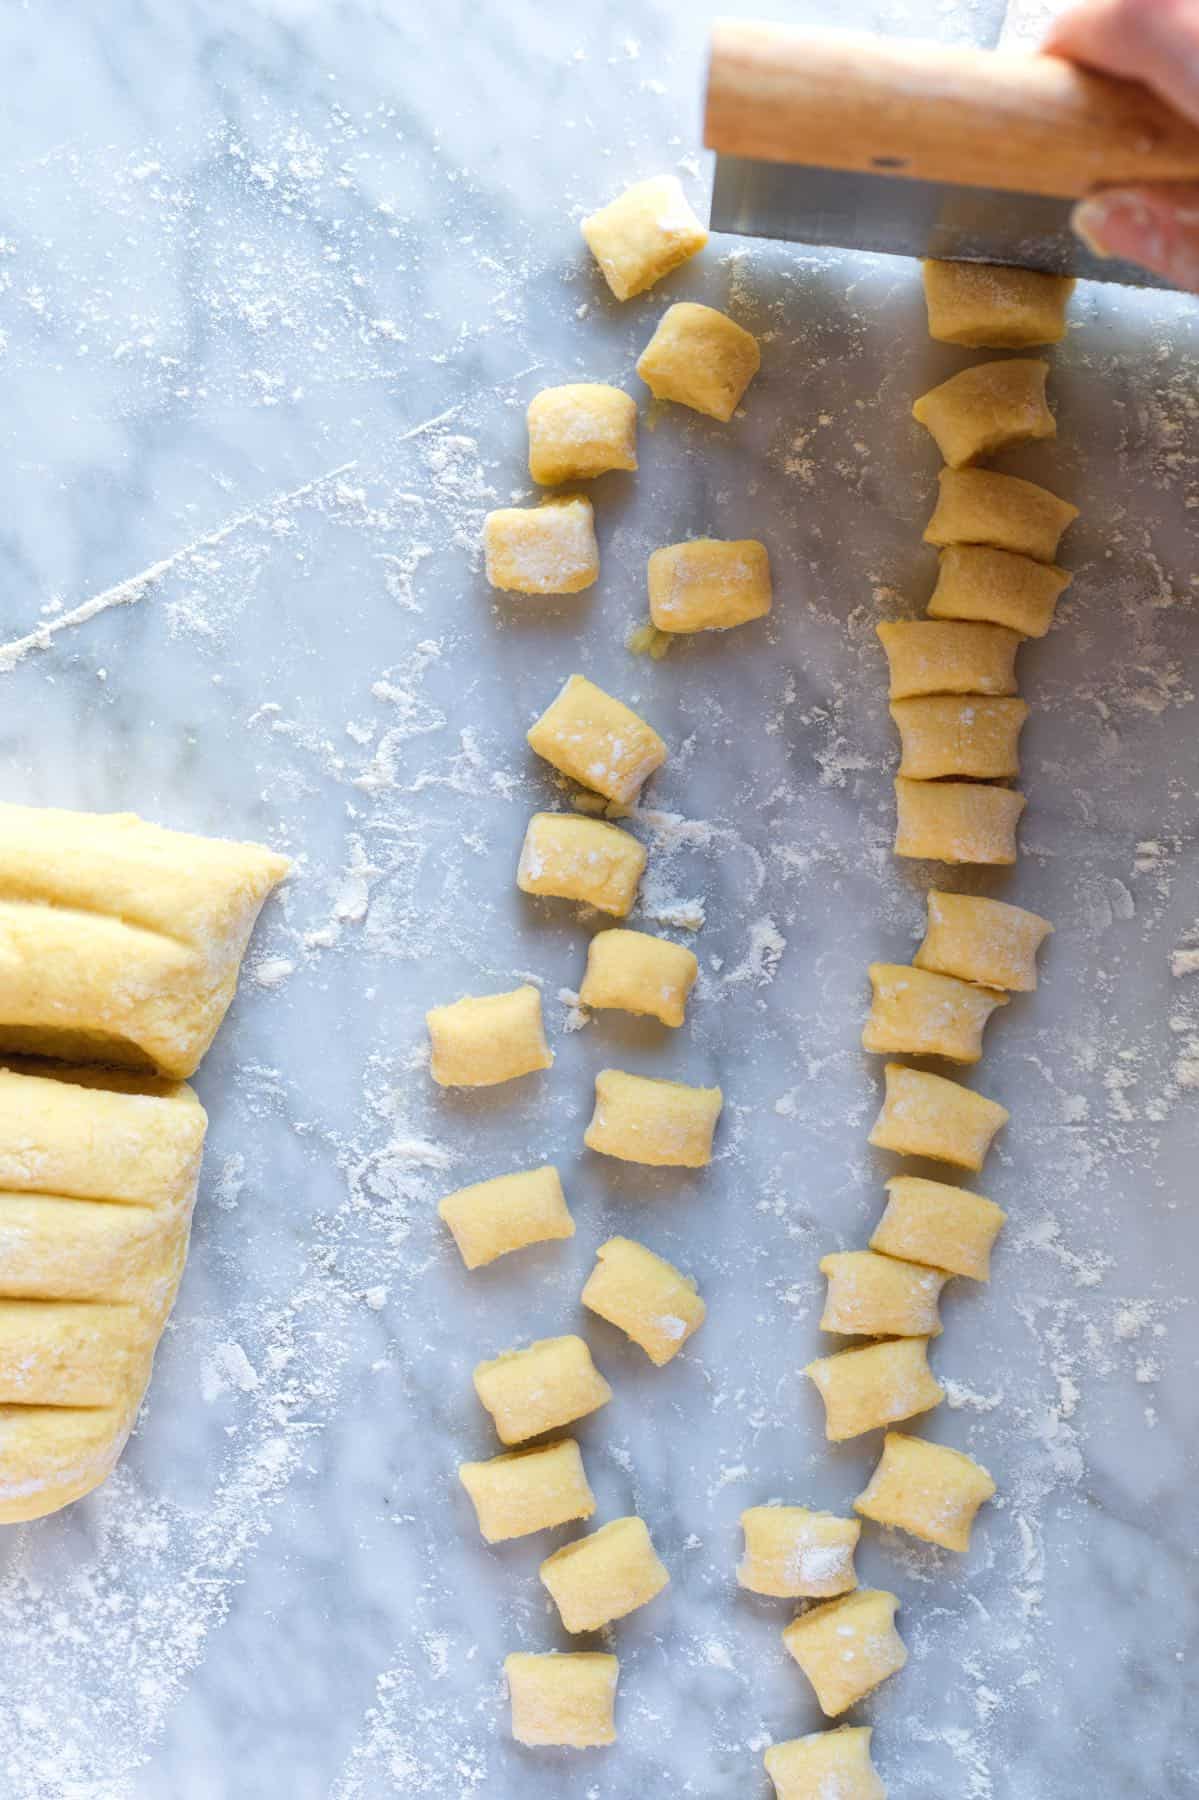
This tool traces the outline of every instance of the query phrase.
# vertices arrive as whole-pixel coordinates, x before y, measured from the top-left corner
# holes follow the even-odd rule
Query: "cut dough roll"
[[[291,867],[287,859],[259,846],[174,832],[127,814],[92,814],[0,804],[0,1051],[119,1065],[178,1078],[194,1073],[232,1001],[242,957],[262,904]]]
[[[1015,658],[1021,642],[1019,635],[1002,627],[984,624],[914,620],[879,623],[876,630],[888,659],[890,671],[889,698],[894,701],[919,696],[961,694],[1008,696],[1016,694]]]
[[[580,674],[573,674],[526,736],[530,747],[560,772],[609,799],[627,806],[634,801],[644,781],[666,761],[666,746],[658,733],[631,709]]]
[[[631,834],[603,821],[571,813],[535,813],[528,826],[518,863],[517,886],[530,895],[564,898],[588,904],[617,917],[624,917],[631,910],[647,858],[646,850]]]
[[[702,1088],[672,1081],[642,1077],[612,1068],[598,1072],[595,1083],[595,1109],[583,1140],[588,1148],[620,1160],[655,1166],[705,1167],[711,1161],[712,1141],[724,1099],[720,1088]]]
[[[783,1642],[811,1683],[822,1711],[829,1717],[838,1717],[906,1664],[907,1652],[893,1624],[899,1601],[893,1593],[863,1588],[851,1594],[815,1606],[792,1621],[783,1634]]]
[[[554,1059],[544,1037],[540,992],[529,983],[513,990],[486,996],[468,996],[449,1004],[433,1008],[425,1014],[430,1043],[430,1074],[439,1086],[485,1087],[495,1085],[551,1067]]]
[[[656,629],[669,635],[730,629],[769,614],[772,603],[772,581],[767,547],[757,540],[722,540],[698,538],[661,548],[650,555],[647,571],[651,622]]]
[[[1055,437],[1057,424],[1046,400],[1047,363],[1042,360],[1013,358],[969,366],[916,400],[912,407],[913,417],[930,431],[948,467],[960,468],[1017,443]]]
[[[639,1243],[624,1237],[613,1237],[598,1247],[596,1264],[582,1291],[580,1303],[624,1332],[659,1367],[671,1361],[706,1318],[706,1308],[694,1280]]]
[[[872,1728],[845,1726],[774,1744],[764,1752],[764,1764],[774,1787],[776,1800],[887,1800],[887,1790],[874,1769],[870,1754]]]
[[[747,1590],[773,1597],[829,1598],[856,1588],[857,1582],[853,1556],[862,1530],[856,1521],[798,1506],[760,1505],[740,1513],[746,1552],[736,1571],[739,1585]]]
[[[581,231],[615,297],[622,302],[648,289],[706,245],[709,236],[688,203],[678,177],[664,174],[632,185],[618,197],[583,220]]]
[[[1017,861],[1016,829],[1027,800],[1019,791],[978,782],[916,781],[900,776],[895,779],[897,822],[894,850],[897,857],[989,866],[1010,866]]]
[[[728,316],[709,306],[686,302],[669,307],[635,366],[656,399],[670,400],[725,423],[731,419],[760,365],[760,350],[756,339]]]
[[[990,1253],[1007,1214],[989,1199],[952,1185],[918,1177],[898,1176],[887,1182],[888,1204],[869,1242],[872,1249],[891,1257],[903,1258],[984,1282],[989,1281]]]
[[[841,1351],[809,1363],[804,1370],[820,1392],[826,1411],[826,1437],[838,1443],[881,1426],[898,1422],[937,1407],[945,1393],[928,1366],[926,1337],[907,1337]]]
[[[205,1113],[189,1087],[106,1071],[107,1088],[92,1071],[62,1068],[52,1075],[0,1068],[0,1293],[0,1425],[0,1523],[12,1523],[49,1514],[95,1488],[108,1475],[121,1452],[150,1378],[154,1352],[176,1294],[185,1259],[206,1122]]]
[[[1068,572],[1052,563],[1041,562],[1027,556],[982,545],[948,545],[941,550],[938,579],[927,608],[929,618],[995,623],[1032,638],[1044,637],[1053,622],[1057,601],[1073,579]]]
[[[958,1553],[968,1551],[974,1518],[980,1506],[995,1495],[996,1485],[987,1470],[963,1452],[897,1432],[886,1432],[881,1459],[866,1488],[853,1503],[860,1515]]]
[[[557,1746],[578,1749],[609,1745],[616,1741],[614,1708],[619,1672],[618,1657],[605,1653],[511,1653],[503,1663],[510,1695],[512,1738],[529,1747]]]
[[[934,780],[949,777],[1002,781],[1020,773],[1019,738],[1030,711],[1022,699],[968,695],[927,695],[894,702],[889,709],[901,737],[902,753],[899,774],[907,779]]]
[[[572,1633],[595,1631],[648,1603],[669,1584],[670,1575],[657,1556],[647,1526],[638,1516],[621,1517],[557,1550],[540,1565],[539,1576],[554,1601],[566,1630]]]
[[[1066,333],[1065,312],[1075,285],[1074,279],[1017,267],[929,259],[922,266],[930,336],[939,341],[982,349],[1024,349],[1058,343]]]
[[[577,383],[540,390],[528,406],[529,470],[532,479],[542,485],[589,479],[612,470],[634,471],[637,467],[637,414],[635,401],[620,389],[598,383]]]
[[[871,1145],[906,1155],[943,1161],[974,1172],[980,1171],[995,1135],[1011,1116],[1005,1107],[953,1081],[900,1064],[888,1063],[885,1068],[885,1102],[868,1139]]]
[[[1035,991],[1037,984],[1036,955],[1045,938],[1053,932],[1052,924],[1031,911],[993,899],[932,890],[927,895],[928,928],[914,959],[916,966],[993,988],[1013,992]]]
[[[594,512],[590,500],[579,496],[562,496],[531,507],[500,508],[489,513],[484,520],[483,539],[486,577],[491,586],[501,590],[536,595],[569,595],[592,587],[599,574],[599,553],[594,528]]]
[[[948,468],[941,470],[939,500],[923,536],[933,545],[979,544],[1027,556],[1046,563],[1053,563],[1062,533],[1078,515],[1078,508],[1035,483],[989,470]]]
[[[698,976],[698,962],[692,950],[671,941],[641,932],[615,928],[596,933],[589,945],[585,975],[579,990],[580,1003],[592,1009],[620,1009],[639,1015],[655,1017],[673,1029],[683,1026],[687,999]]]
[[[866,1250],[834,1253],[824,1257],[818,1266],[828,1283],[827,1297],[820,1323],[820,1330],[847,1336],[888,1337],[928,1337],[940,1335],[939,1296],[948,1276],[942,1271]]]
[[[905,965],[875,963],[868,968],[873,990],[873,1006],[862,1035],[862,1048],[872,1053],[934,1056],[969,1065],[981,1059],[983,1030],[994,1010],[1008,1003],[1004,994],[967,982]]]

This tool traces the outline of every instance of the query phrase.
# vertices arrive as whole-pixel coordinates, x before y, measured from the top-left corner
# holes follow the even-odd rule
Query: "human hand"
[[[1199,0],[1087,0],[1057,18],[1044,47],[1047,51],[1117,77],[1142,82],[1185,117],[1199,126]],[[1078,235],[1099,255],[1126,259],[1163,275],[1176,286],[1199,293],[1199,184],[1144,185],[1101,190],[1081,201],[1071,220]]]

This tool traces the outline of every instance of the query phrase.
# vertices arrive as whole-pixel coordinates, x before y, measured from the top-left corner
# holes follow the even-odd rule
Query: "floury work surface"
[[[99,28],[81,7],[9,18],[1,315],[7,441],[0,725],[10,799],[141,812],[168,825],[270,841],[300,865],[256,934],[240,998],[197,1084],[213,1120],[190,1265],[137,1437],[108,1487],[64,1515],[0,1537],[0,1786],[13,1798],[623,1800],[642,1789],[766,1798],[763,1746],[821,1724],[809,1688],[780,1645],[790,1607],[737,1591],[740,1509],[774,1497],[844,1511],[876,1458],[876,1439],[828,1449],[804,1363],[821,1352],[819,1256],[865,1243],[896,1162],[866,1148],[881,1075],[858,1047],[870,962],[911,956],[929,872],[891,858],[893,742],[875,621],[920,613],[934,565],[920,541],[937,467],[910,400],[969,357],[928,342],[915,267],[722,239],[653,294],[617,307],[582,251],[577,218],[632,179],[673,168],[702,210],[710,170],[695,148],[703,21],[646,3],[575,19],[513,1],[408,24],[401,9],[276,4],[119,10]],[[1000,1484],[964,1559],[865,1529],[861,1578],[899,1594],[909,1665],[861,1710],[891,1792],[908,1800],[1068,1800],[1193,1792],[1185,1654],[1192,1637],[1194,1179],[1199,1073],[1195,308],[1180,297],[1080,289],[1050,379],[1060,438],[1005,460],[1083,507],[1062,554],[1077,576],[1052,635],[1022,652],[1028,806],[1020,867],[984,886],[1053,920],[1041,988],[994,1019],[976,1084],[1013,1112],[979,1186],[1010,1213],[988,1287],[951,1283],[933,1359],[949,1397],[922,1429],[984,1461]],[[497,1448],[470,1386],[473,1363],[515,1342],[581,1328],[577,1297],[597,1244],[615,1232],[637,1237],[699,1278],[709,1319],[664,1370],[596,1319],[582,1325],[616,1398],[577,1431],[603,1520],[636,1510],[648,1521],[672,1585],[612,1633],[622,1666],[616,1748],[573,1755],[512,1745],[499,1667],[508,1649],[566,1647],[535,1567],[568,1533],[486,1548],[454,1469]],[[702,976],[682,1032],[573,1006],[592,922],[514,889],[527,816],[565,797],[523,742],[529,723],[576,669],[640,709],[671,749],[631,825],[651,851],[637,923],[692,944]],[[484,511],[528,496],[522,409],[539,386],[584,378],[624,383],[665,304],[684,297],[724,306],[762,339],[763,368],[732,425],[643,409],[640,471],[595,484],[603,575],[589,593],[548,605],[490,593],[475,548]],[[698,533],[763,538],[777,575],[771,620],[649,660],[629,655],[650,549]],[[609,1065],[724,1086],[717,1162],[694,1175],[609,1164],[581,1149],[596,1069]],[[434,1090],[425,1068],[424,1008],[530,979],[542,985],[555,1068],[474,1097]],[[466,1275],[434,1208],[452,1187],[545,1160],[560,1166],[578,1235]],[[986,43],[999,25],[988,8],[856,9],[844,23]]]

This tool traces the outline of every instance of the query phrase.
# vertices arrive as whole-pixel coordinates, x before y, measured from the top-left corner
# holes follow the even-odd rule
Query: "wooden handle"
[[[1069,197],[1078,197],[1099,186],[1156,181],[1199,180],[1199,131],[1139,85],[1096,75],[1050,55],[999,52],[723,20],[714,26],[706,103],[705,144],[720,152],[745,157]]]

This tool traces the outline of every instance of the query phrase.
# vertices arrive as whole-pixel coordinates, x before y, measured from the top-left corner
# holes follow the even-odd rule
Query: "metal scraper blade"
[[[891,255],[1013,265],[1084,279],[1142,287],[1169,288],[1168,281],[1133,264],[1096,257],[1068,227],[1073,204],[1069,199],[771,162],[718,155],[710,218],[713,231]]]

